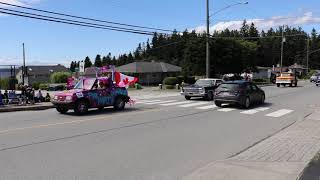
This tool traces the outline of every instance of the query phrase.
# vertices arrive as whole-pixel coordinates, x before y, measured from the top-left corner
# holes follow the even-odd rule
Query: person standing
[[[4,103],[7,104],[8,104],[9,99],[8,92],[6,89],[3,95]]]

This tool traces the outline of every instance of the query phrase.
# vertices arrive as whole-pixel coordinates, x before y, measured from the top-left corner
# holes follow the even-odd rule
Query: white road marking
[[[136,101],[136,104],[142,104],[147,103],[158,102],[161,100],[143,100],[141,101]]]
[[[218,109],[217,111],[222,112],[228,112],[236,110],[237,109],[231,108],[220,108],[222,109]]]
[[[282,109],[277,111],[276,111],[266,115],[266,116],[271,117],[280,117],[293,112],[293,110],[286,109]]]
[[[178,106],[180,107],[184,107],[184,108],[188,107],[192,107],[202,105],[210,103],[208,102],[199,102],[190,104],[182,105]]]
[[[213,109],[217,107],[216,105],[207,105],[209,106],[197,107],[196,109],[204,110],[209,109]]]
[[[148,105],[153,105],[157,104],[168,103],[175,102],[178,100],[168,100],[166,101],[162,101],[156,102],[144,103]]]
[[[164,104],[160,104],[160,105],[165,106],[171,106],[175,105],[188,104],[193,102],[191,101],[179,101],[181,102],[168,103]]]
[[[264,107],[266,108],[261,108],[253,109],[245,111],[240,112],[240,113],[245,114],[251,115],[256,113],[265,111],[271,108]]]

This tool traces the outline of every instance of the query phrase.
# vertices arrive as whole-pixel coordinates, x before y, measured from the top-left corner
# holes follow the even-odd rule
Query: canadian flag
[[[116,72],[114,73],[115,77],[115,81],[118,86],[120,83],[126,85],[124,86],[128,86],[134,84],[138,81],[138,78],[125,75],[119,72]]]

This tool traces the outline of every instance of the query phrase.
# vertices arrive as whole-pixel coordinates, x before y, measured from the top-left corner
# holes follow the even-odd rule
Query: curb
[[[0,113],[9,112],[24,111],[30,111],[45,110],[50,109],[54,107],[53,105],[44,105],[42,106],[34,106],[16,107],[4,108],[0,108]]]

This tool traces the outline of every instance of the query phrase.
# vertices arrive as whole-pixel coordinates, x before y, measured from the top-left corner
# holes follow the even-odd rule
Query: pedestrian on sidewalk
[[[44,101],[44,98],[42,94],[41,90],[39,90],[35,98],[35,101],[39,103]]]
[[[49,93],[47,93],[45,98],[45,102],[50,102],[51,101],[51,97],[50,97]]]
[[[8,104],[9,100],[8,92],[6,89],[3,95],[3,98],[4,104]]]

